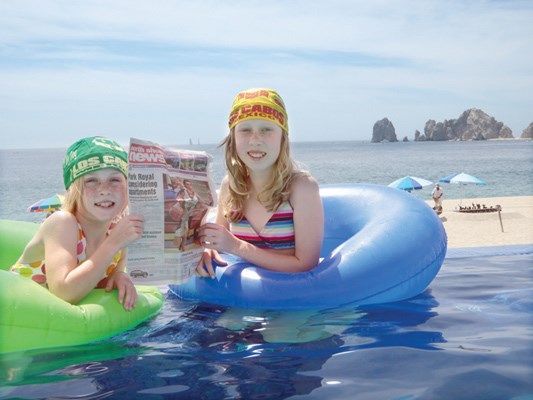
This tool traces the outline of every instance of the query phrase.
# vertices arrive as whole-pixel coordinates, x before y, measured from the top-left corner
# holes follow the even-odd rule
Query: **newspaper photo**
[[[168,148],[149,141],[131,138],[128,157],[129,163],[128,177],[129,211],[142,214],[144,218],[144,230],[141,238],[127,248],[127,271],[135,284],[179,284],[190,278],[202,256],[203,249],[196,239],[197,231],[210,208],[216,206],[216,195],[210,169],[212,157],[206,152]]]

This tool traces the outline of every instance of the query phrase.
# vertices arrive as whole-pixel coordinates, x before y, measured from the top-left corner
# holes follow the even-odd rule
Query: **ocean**
[[[373,143],[358,141],[328,142],[297,142],[291,144],[292,157],[310,171],[320,184],[341,183],[370,183],[387,185],[397,179],[407,175],[420,177],[434,182],[453,173],[464,172],[475,176],[485,181],[486,185],[468,185],[442,184],[446,199],[462,199],[487,197],[533,195],[533,141],[515,140],[493,140],[495,141]],[[66,149],[46,149],[0,150],[0,219],[11,219],[38,222],[43,217],[26,211],[27,207],[42,198],[64,192],[61,168]],[[216,144],[206,145],[177,145],[172,147],[205,151],[213,156],[212,171],[216,187],[220,183],[225,171],[222,151]],[[424,200],[429,200],[432,186],[411,193]]]

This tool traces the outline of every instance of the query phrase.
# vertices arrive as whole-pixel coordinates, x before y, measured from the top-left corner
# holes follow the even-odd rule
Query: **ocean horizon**
[[[372,143],[368,141],[294,142],[290,146],[293,158],[313,175],[321,185],[343,183],[368,183],[386,185],[403,176],[414,176],[426,179],[435,183],[440,179],[453,173],[465,172],[486,181],[486,185],[470,185],[442,184],[445,198],[462,200],[472,198],[533,195],[533,140],[508,139],[504,140],[473,141]],[[30,205],[42,198],[64,192],[62,176],[62,161],[66,152],[66,148],[0,150],[0,184],[3,189],[0,193],[0,219],[11,219],[37,222],[42,220],[42,215],[25,211]],[[212,174],[216,187],[220,184],[225,172],[222,149],[216,144],[193,144],[189,145],[166,145],[175,148],[205,151],[213,156]],[[432,185],[420,190],[412,191],[413,195],[423,200],[431,200]]]

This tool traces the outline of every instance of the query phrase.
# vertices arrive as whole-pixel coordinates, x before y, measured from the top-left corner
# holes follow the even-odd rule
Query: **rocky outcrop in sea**
[[[522,133],[520,137],[522,139],[533,139],[533,122],[529,124],[529,125]]]
[[[444,141],[455,140],[462,141],[496,139],[513,139],[514,137],[510,128],[503,123],[479,109],[473,108],[465,111],[456,119],[445,120],[441,123],[431,119],[426,122],[423,135],[419,130],[415,130],[414,141]],[[371,142],[375,143],[384,142],[398,142],[394,126],[388,118],[383,118],[375,123],[373,129],[373,134]],[[533,121],[522,133],[520,139],[533,139]],[[404,135],[403,142],[408,142],[408,137]]]
[[[437,122],[433,120],[429,120],[426,122],[423,135],[415,133],[415,141],[435,141],[458,140],[464,141],[471,140],[481,140],[503,138],[514,138],[511,129],[501,122],[498,121],[481,110],[473,108],[463,112],[459,118]]]
[[[383,118],[375,123],[373,127],[373,133],[371,143],[389,142],[398,142],[394,127],[391,121],[388,120],[388,118]]]

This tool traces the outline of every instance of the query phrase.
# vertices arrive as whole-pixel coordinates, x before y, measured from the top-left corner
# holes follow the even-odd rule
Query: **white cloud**
[[[34,145],[67,146],[73,132],[93,134],[97,131],[111,135],[148,137],[163,143],[177,143],[176,132],[184,131],[201,138],[202,142],[218,142],[225,127],[226,114],[235,91],[252,86],[271,86],[278,89],[287,102],[295,140],[370,139],[373,122],[386,116],[394,122],[398,135],[411,137],[430,118],[438,120],[455,118],[468,107],[480,108],[510,126],[516,137],[533,119],[533,44],[533,4],[523,1],[354,1],[194,1],[26,1],[0,3],[0,130],[14,137],[12,147]],[[31,140],[44,134],[53,135],[52,144]]]

